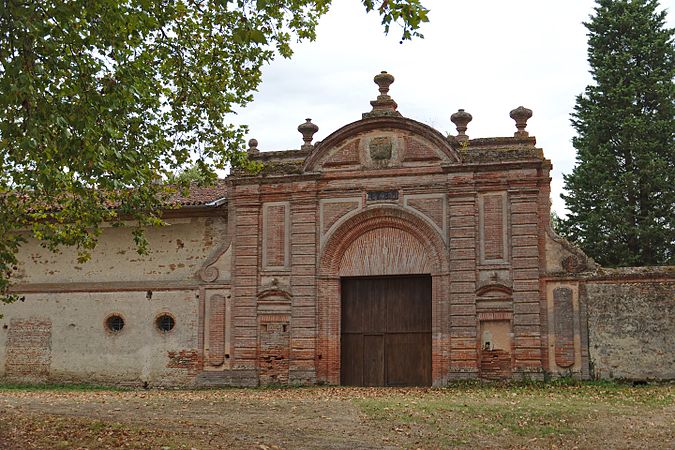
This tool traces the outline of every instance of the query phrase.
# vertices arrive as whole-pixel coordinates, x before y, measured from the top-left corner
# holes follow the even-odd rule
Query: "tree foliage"
[[[588,60],[594,80],[577,99],[571,122],[578,133],[572,142],[577,151],[577,165],[572,173],[564,177],[568,194],[562,196],[571,214],[560,224],[564,235],[576,243],[599,263],[610,266],[675,264],[675,139],[675,49],[673,41],[674,30],[665,26],[666,11],[660,11],[657,0],[599,0],[594,15],[586,25],[589,32]]]
[[[196,164],[207,178],[228,165],[248,167],[243,141],[247,129],[230,125],[227,118],[235,106],[247,105],[261,81],[261,67],[278,56],[290,57],[292,42],[314,39],[318,20],[330,8],[331,0],[223,0],[211,2],[200,0],[72,0],[3,0],[0,4],[0,159],[3,169],[0,175],[0,295],[6,292],[17,252],[26,234],[42,240],[51,250],[63,245],[77,245],[82,260],[96,244],[102,220],[120,224],[123,219],[135,218],[139,226],[134,235],[140,249],[144,250],[143,226],[160,223],[159,214],[166,188],[159,180]],[[387,32],[391,24],[400,24],[403,40],[419,35],[418,26],[427,20],[427,11],[418,0],[361,0],[367,10],[378,11]]]

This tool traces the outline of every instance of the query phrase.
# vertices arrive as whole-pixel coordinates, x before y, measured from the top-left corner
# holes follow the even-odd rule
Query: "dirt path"
[[[298,391],[250,391],[226,390],[189,392],[181,391],[113,392],[28,393],[0,394],[0,412],[18,417],[51,415],[83,419],[75,422],[93,422],[94,430],[97,423],[115,424],[114,428],[128,428],[139,431],[156,430],[163,434],[176,434],[200,448],[264,447],[329,448],[382,448],[382,441],[364,421],[356,407],[347,399],[297,395]],[[176,439],[180,447],[182,439]],[[5,435],[0,429],[0,437]]]
[[[675,407],[672,403],[673,388],[667,387],[649,391],[628,391],[619,398],[600,392],[596,398],[589,398],[587,393],[547,391],[517,392],[479,388],[458,390],[309,388],[305,389],[235,389],[192,391],[46,391],[36,390],[0,391],[0,449],[55,448],[153,448],[157,449],[282,448],[338,449],[375,448],[593,448],[604,447],[627,448],[671,448],[675,443]]]

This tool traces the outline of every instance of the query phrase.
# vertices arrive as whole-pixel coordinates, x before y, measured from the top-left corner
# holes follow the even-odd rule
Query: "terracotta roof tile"
[[[201,206],[216,202],[220,203],[227,198],[227,185],[225,179],[220,179],[212,186],[201,186],[193,185],[191,186],[186,196],[184,192],[178,192],[172,195],[168,201],[171,204],[177,204],[181,206]]]

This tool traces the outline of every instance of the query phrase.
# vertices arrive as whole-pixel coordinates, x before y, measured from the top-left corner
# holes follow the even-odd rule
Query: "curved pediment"
[[[445,163],[459,163],[460,158],[453,143],[439,132],[429,126],[407,118],[391,116],[364,119],[344,126],[327,137],[324,141],[317,143],[313,151],[306,159],[304,167],[305,172],[352,169],[421,166]]]

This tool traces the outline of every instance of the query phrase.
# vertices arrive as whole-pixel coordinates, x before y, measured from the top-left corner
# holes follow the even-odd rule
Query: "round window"
[[[173,329],[175,325],[175,321],[173,317],[167,314],[163,314],[156,319],[156,325],[159,330],[163,332],[168,332]]]
[[[120,332],[124,326],[124,319],[120,315],[114,314],[107,318],[106,323],[108,330],[114,333]]]

